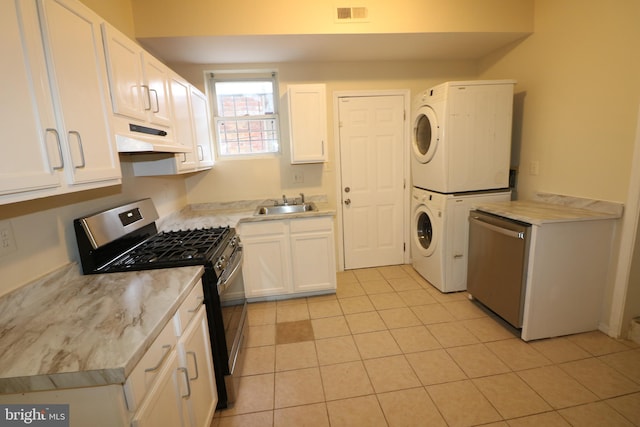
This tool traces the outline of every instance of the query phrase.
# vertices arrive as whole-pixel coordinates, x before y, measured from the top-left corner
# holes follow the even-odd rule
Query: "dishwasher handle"
[[[474,216],[470,216],[469,221],[479,226],[504,235],[510,237],[520,239],[525,239],[525,232],[506,229],[486,222],[480,217]]]

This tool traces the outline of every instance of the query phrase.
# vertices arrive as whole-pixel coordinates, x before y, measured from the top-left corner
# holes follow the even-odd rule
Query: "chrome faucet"
[[[283,204],[286,205],[288,205],[288,201],[285,194],[282,195],[283,200]]]
[[[301,204],[304,204],[305,202],[305,198],[304,193],[299,193],[301,197]]]

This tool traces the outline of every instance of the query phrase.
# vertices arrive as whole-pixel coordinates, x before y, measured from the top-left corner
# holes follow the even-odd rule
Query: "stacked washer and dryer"
[[[509,179],[514,80],[495,80],[491,81],[468,81],[444,83],[422,92],[414,101],[413,112],[412,162],[411,167],[413,185],[412,196],[412,259],[415,270],[443,293],[466,290],[468,239],[468,213],[473,206],[482,203],[510,200]]]

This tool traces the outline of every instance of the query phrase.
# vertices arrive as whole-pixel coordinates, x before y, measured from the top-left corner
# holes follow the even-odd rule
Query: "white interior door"
[[[344,269],[351,269],[387,265],[402,264],[404,260],[404,179],[403,162],[404,126],[404,96],[383,96],[344,97],[339,99],[339,138],[341,163],[343,236],[344,248]]]

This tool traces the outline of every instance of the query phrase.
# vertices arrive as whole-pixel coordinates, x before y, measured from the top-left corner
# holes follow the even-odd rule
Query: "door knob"
[[[347,193],[350,192],[350,187],[345,187],[344,191]]]
[[[351,201],[350,199],[346,199],[344,202],[345,205],[350,205]]]

